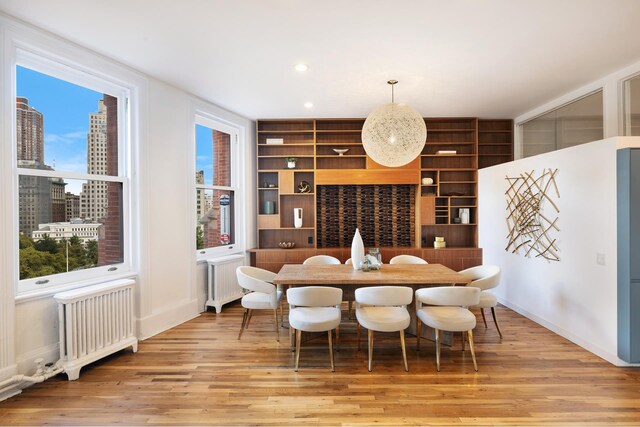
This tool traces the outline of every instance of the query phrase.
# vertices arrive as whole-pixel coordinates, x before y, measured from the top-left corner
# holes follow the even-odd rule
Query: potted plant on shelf
[[[298,159],[294,157],[287,157],[286,159],[287,163],[287,167],[290,169],[294,169],[296,167],[296,163]]]

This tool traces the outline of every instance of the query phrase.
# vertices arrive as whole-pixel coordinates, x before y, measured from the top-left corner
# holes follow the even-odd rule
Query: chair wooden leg
[[[404,365],[405,371],[409,371],[406,353],[405,337],[404,330],[400,330],[400,336],[402,351]]]
[[[491,310],[494,321],[495,324],[500,337],[500,339],[502,339],[502,335],[497,319],[495,311],[495,307],[491,307]]]
[[[328,333],[328,341],[329,351],[331,366],[331,371],[335,373],[334,361],[333,346],[332,339],[333,331],[329,330]]]
[[[436,329],[435,330],[436,350],[436,364],[437,370],[439,373],[440,369],[440,330]]]
[[[279,327],[278,320],[277,309],[274,309],[273,311],[274,317],[275,333],[276,331],[277,342],[279,342]]]
[[[253,311],[254,310],[250,309],[248,310],[248,314],[247,323],[246,321],[245,329],[248,329],[249,325],[250,322],[252,317]]]
[[[289,332],[290,344],[291,352],[294,352],[295,350],[296,345],[295,344],[295,329],[290,326],[289,328]]]
[[[463,353],[465,350],[465,334],[463,331],[461,334],[462,342],[461,344],[462,348]]]
[[[420,349],[421,330],[421,321],[418,317],[417,319],[417,335],[416,333],[417,342],[416,351],[419,351]]]
[[[295,334],[295,339],[296,343],[295,348],[295,370],[297,373],[299,364],[300,349],[301,335],[301,331],[296,329]]]
[[[361,326],[358,322],[357,327],[357,351],[360,351],[360,342],[361,330]]]
[[[237,339],[240,340],[242,334],[245,327],[248,315],[248,309],[245,309],[243,315],[243,317],[241,327]]]
[[[477,372],[478,370],[475,354],[473,342],[473,337],[472,330],[469,330],[468,333],[469,344],[473,362],[475,371]]]
[[[372,370],[372,366],[373,346],[373,331],[370,329],[368,329],[368,369],[370,373]]]
[[[283,304],[281,300],[279,309],[280,311],[280,324],[284,329],[284,325],[283,308]]]
[[[484,308],[480,308],[480,310],[485,327],[486,328],[488,327],[484,311]]]
[[[339,326],[335,328],[336,338],[336,352],[339,352],[340,333],[340,329]]]

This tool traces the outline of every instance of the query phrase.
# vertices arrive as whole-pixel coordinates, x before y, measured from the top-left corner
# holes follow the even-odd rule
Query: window
[[[129,271],[128,233],[123,232],[128,226],[127,203],[128,198],[127,157],[127,115],[128,95],[125,89],[98,78],[60,64],[18,50],[15,70],[16,110],[15,156],[18,187],[16,191],[19,276],[18,292],[25,292],[118,274]]]
[[[603,135],[603,94],[600,90],[521,124],[522,136],[522,150],[523,158],[602,139]]]
[[[198,252],[198,257],[202,258],[225,252],[235,248],[238,237],[237,228],[238,219],[237,201],[241,199],[238,186],[239,177],[238,130],[208,117],[197,115],[195,122],[195,175],[194,179],[195,187],[196,248]]]
[[[625,81],[623,89],[624,93],[624,110],[623,114],[624,126],[624,136],[640,136],[640,75],[638,75]]]

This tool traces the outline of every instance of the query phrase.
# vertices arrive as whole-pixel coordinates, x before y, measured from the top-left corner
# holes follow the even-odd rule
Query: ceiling
[[[249,118],[294,117],[365,117],[373,108],[391,100],[387,80],[397,78],[396,101],[407,103],[426,116],[514,117],[611,72],[640,60],[640,1],[636,0],[394,0],[178,0],[111,0],[107,1],[65,0],[0,0],[0,10],[50,31]],[[310,66],[304,74],[292,68],[301,61]],[[302,104],[312,102],[315,106],[308,110]]]

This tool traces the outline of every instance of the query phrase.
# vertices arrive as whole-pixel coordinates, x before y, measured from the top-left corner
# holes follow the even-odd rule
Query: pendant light
[[[417,111],[406,105],[394,103],[394,85],[398,83],[397,79],[386,82],[391,85],[392,95],[391,103],[383,105],[370,113],[366,120],[362,129],[362,141],[364,149],[369,157],[377,163],[384,166],[395,167],[406,165],[419,156],[426,142],[427,131],[425,121]]]

